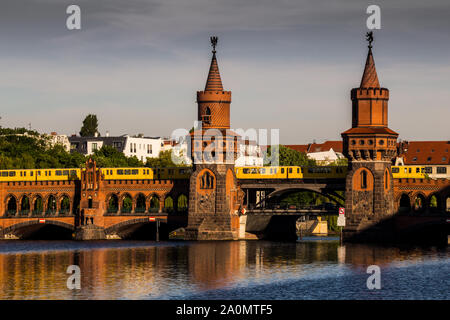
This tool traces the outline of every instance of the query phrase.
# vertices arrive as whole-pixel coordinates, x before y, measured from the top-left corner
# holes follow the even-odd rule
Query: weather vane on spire
[[[213,48],[213,53],[216,53],[216,50],[215,49],[218,41],[218,37],[217,36],[213,36],[211,37],[210,38],[211,44]]]
[[[369,31],[371,32],[367,32],[366,35],[366,39],[369,43],[368,49],[369,47],[369,49],[372,48],[372,43],[374,40],[373,35],[373,31]]]

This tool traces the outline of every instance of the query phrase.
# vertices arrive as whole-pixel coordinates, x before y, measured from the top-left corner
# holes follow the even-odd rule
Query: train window
[[[37,175],[40,176],[41,176],[41,171],[37,171]]]
[[[48,170],[48,175],[51,176],[51,173],[53,172],[49,171]]]
[[[277,171],[278,171],[276,167],[274,170],[275,175],[276,173],[277,175]]]
[[[299,173],[300,169],[301,168],[297,168],[297,173]]]
[[[56,170],[56,172],[55,172],[57,176],[61,176],[62,175],[62,171],[60,170]]]
[[[124,170],[122,169],[118,169],[117,172],[118,175],[123,175],[124,174]]]
[[[410,168],[409,168],[409,172],[410,174],[412,169]]]
[[[265,168],[260,168],[259,171],[260,174],[265,174]]]
[[[20,176],[22,176],[22,171],[20,171]]]
[[[131,170],[130,169],[126,169],[125,171],[124,169],[124,174],[126,175],[130,175],[131,174]]]
[[[416,173],[420,173],[420,168],[416,168]]]
[[[250,173],[249,172],[249,169],[243,169],[243,173],[246,174]]]
[[[445,167],[437,167],[437,173],[439,174],[443,174],[447,173],[447,168]]]
[[[33,176],[33,171],[30,171],[30,176]]]
[[[133,169],[132,172],[133,175],[137,175],[138,174],[138,170],[137,169]]]
[[[16,172],[14,171],[10,171],[9,174],[10,177],[14,177],[16,174]]]
[[[432,172],[432,167],[425,167],[425,173],[427,173],[431,174]]]
[[[301,169],[301,173],[304,173],[304,169],[302,167]]]
[[[273,173],[273,169],[271,168],[270,170],[270,174],[272,174]]]
[[[76,175],[76,170],[70,170],[70,174],[72,175]]]
[[[284,172],[284,168],[281,168],[281,172],[283,175]]]
[[[8,176],[8,172],[2,172],[1,175],[3,177],[7,177]]]
[[[395,167],[392,168],[392,173],[399,173],[399,168]]]
[[[69,170],[63,170],[63,175],[68,176],[69,174]]]
[[[289,170],[289,173],[292,173],[292,168],[287,169]]]

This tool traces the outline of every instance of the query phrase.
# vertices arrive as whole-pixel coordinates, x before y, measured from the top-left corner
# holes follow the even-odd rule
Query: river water
[[[341,247],[335,238],[304,238],[302,242],[292,243],[257,241],[181,242],[128,241],[117,240],[83,242],[69,241],[34,241],[0,240],[0,299],[252,299],[450,299],[450,252],[449,248],[384,247],[350,244]],[[381,289],[368,290],[366,283],[369,275],[366,268],[371,265],[379,265],[381,273]],[[74,264],[80,267],[81,289],[67,289],[67,267]]]

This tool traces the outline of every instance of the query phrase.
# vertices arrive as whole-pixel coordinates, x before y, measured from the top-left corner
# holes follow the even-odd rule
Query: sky
[[[204,89],[211,57],[210,35],[218,36],[217,58],[225,90],[232,91],[231,128],[279,129],[281,144],[300,144],[341,139],[340,133],[351,127],[351,110],[350,89],[359,86],[367,53],[366,32],[367,6],[375,4],[381,7],[381,29],[376,31],[373,51],[380,84],[390,90],[389,113],[389,127],[399,133],[402,140],[450,140],[450,2],[433,0],[364,1],[358,0],[125,0],[1,0],[0,8],[0,126],[5,127],[28,127],[45,133],[78,134],[84,117],[90,113],[98,115],[100,134],[118,135],[143,133],[147,136],[168,136],[177,128],[191,128],[196,117],[196,91]],[[68,30],[66,26],[66,9],[71,3],[81,7],[81,30]]]

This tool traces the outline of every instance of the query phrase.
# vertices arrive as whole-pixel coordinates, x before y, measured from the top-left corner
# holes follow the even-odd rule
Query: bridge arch
[[[5,206],[6,210],[5,214],[8,216],[12,216],[16,214],[18,210],[18,201],[17,197],[13,194],[8,194],[5,198]]]
[[[40,220],[34,219],[23,222],[17,223],[3,229],[3,234],[13,234],[21,238],[28,238],[34,234],[45,228],[52,227],[56,227],[56,230],[64,234],[64,239],[70,239],[72,234],[75,229],[74,225],[68,223],[55,220],[46,220],[45,223],[40,223]]]
[[[134,201],[135,212],[138,213],[145,213],[147,209],[146,200],[146,198],[144,194],[142,193],[138,193],[135,197],[133,203]]]
[[[22,194],[20,198],[19,211],[19,215],[24,216],[28,216],[30,212],[31,207],[30,203],[30,199],[29,195],[25,194]]]
[[[134,218],[123,221],[113,225],[105,229],[105,233],[108,235],[117,235],[123,239],[145,239],[156,240],[156,222],[152,221],[148,218]],[[159,234],[162,240],[168,239],[167,224],[164,220],[160,222]]]
[[[45,210],[45,214],[48,215],[52,215],[56,214],[57,210],[57,204],[56,195],[54,194],[49,194],[46,198],[44,202]]]
[[[44,209],[44,205],[43,198],[41,194],[35,194],[32,200],[32,214],[35,215],[40,215],[43,213]]]
[[[129,192],[125,192],[120,198],[120,212],[123,213],[131,213],[133,209],[133,199]]]
[[[268,203],[272,202],[277,199],[279,199],[290,194],[306,191],[321,195],[328,199],[332,202],[338,204],[336,205],[341,205],[337,199],[344,201],[345,199],[341,196],[337,194],[334,190],[330,190],[317,188],[305,187],[288,187],[276,189],[271,192],[263,199],[259,202],[254,205],[257,206],[263,203]]]
[[[437,192],[433,192],[435,193],[430,194],[428,198],[428,202],[430,209],[431,212],[439,212],[444,211],[446,210],[442,210],[444,206],[443,207],[442,199],[441,195]]]
[[[160,208],[160,204],[161,198],[157,193],[152,193],[147,197],[148,205],[148,211],[151,212],[159,212]]]
[[[412,205],[413,203],[413,208],[414,212],[418,213],[422,213],[426,211],[428,207],[428,203],[427,198],[424,193],[420,192],[418,192],[414,194],[412,198],[413,200]]]
[[[72,205],[72,201],[68,194],[64,193],[58,197],[57,203],[59,206],[59,210],[58,210],[60,214],[64,214],[72,212],[71,211]]]
[[[177,205],[177,209],[180,213],[181,212],[187,211],[188,207],[188,197],[184,194],[179,194],[176,201]]]
[[[119,199],[116,193],[109,193],[106,197],[106,203],[107,213],[118,213],[119,207]]]
[[[410,196],[406,193],[403,193],[399,195],[397,199],[398,207],[398,211],[401,212],[410,212],[412,207],[411,202]]]

